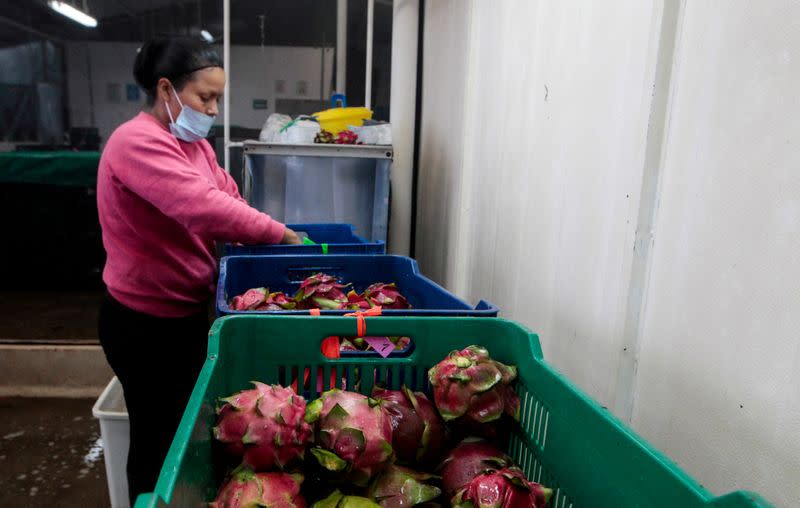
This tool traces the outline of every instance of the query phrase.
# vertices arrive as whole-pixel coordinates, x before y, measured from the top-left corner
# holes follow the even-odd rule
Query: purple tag
[[[395,349],[395,345],[386,337],[365,337],[365,341],[376,351],[384,358],[388,357]]]

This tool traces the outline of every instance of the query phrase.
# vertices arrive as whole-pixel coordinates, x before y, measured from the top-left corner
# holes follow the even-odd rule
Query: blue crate
[[[239,255],[309,255],[332,254],[385,254],[385,243],[381,241],[369,241],[355,234],[353,225],[347,224],[288,224],[287,226],[297,232],[305,232],[309,239],[313,240],[318,245],[267,245],[249,245],[241,246],[228,244],[224,246],[224,256]]]
[[[286,314],[295,315],[308,314],[308,310],[264,311],[233,311],[228,305],[229,299],[254,287],[268,287],[271,292],[282,291],[289,295],[294,295],[303,280],[314,273],[322,272],[335,276],[341,281],[352,284],[352,288],[359,292],[375,282],[396,283],[413,308],[409,309],[383,309],[383,315],[427,316],[472,316],[493,317],[498,314],[498,308],[483,299],[474,308],[420,273],[416,261],[407,257],[391,255],[368,255],[358,256],[338,255],[316,256],[281,256],[228,256],[221,259],[216,299],[217,316],[233,314]],[[322,315],[341,315],[352,311],[342,310],[321,310]]]

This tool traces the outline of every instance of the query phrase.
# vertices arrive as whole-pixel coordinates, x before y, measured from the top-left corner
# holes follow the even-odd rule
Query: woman
[[[99,315],[98,334],[108,361],[123,386],[130,422],[130,448],[128,458],[129,492],[132,504],[138,494],[152,490],[205,357],[208,328],[208,303],[214,289],[216,273],[215,242],[268,243],[301,243],[293,231],[250,206],[242,199],[232,178],[218,164],[210,144],[204,139],[213,124],[226,77],[218,54],[204,42],[188,40],[159,40],[146,43],[136,57],[133,73],[137,82],[147,94],[147,107],[131,120],[118,127],[107,142],[101,158],[98,175],[98,207],[107,259],[103,275],[108,291]]]

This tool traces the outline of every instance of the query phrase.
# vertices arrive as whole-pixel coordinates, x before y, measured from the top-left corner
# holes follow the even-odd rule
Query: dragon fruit
[[[305,400],[290,389],[279,386],[253,382],[256,388],[239,392],[222,400],[226,402],[218,411],[218,424],[213,430],[215,438],[226,445],[226,449],[229,454],[255,470],[282,469],[296,460],[303,459],[305,448],[312,436],[312,427],[303,419],[306,408]]]
[[[255,508],[259,507],[280,508],[306,508],[306,503],[299,491],[304,477],[300,474],[274,473],[256,473],[247,468],[241,467],[233,472],[231,479],[221,488],[216,500],[209,504],[210,508]]]
[[[399,390],[388,390],[378,387],[373,388],[372,396],[381,401],[392,423],[392,444],[399,461],[407,464],[416,463],[427,465],[434,465],[440,458],[444,449],[447,435],[444,423],[433,405],[423,392],[413,392],[404,386]]]
[[[451,505],[455,508],[545,508],[554,491],[537,483],[528,481],[521,470],[517,468],[506,468],[499,470],[488,470],[478,475],[453,497]]]
[[[243,300],[241,295],[238,295],[233,297],[229,303],[229,306],[231,310],[242,310],[243,306]]]
[[[389,337],[390,341],[394,343],[396,350],[402,350],[406,348],[410,345],[411,341],[410,337],[404,336],[400,337]]]
[[[484,440],[476,438],[467,438],[454,448],[442,462],[437,469],[442,478],[442,486],[446,495],[451,498],[479,474],[488,469],[501,469],[512,465],[512,459],[495,446]]]
[[[284,292],[276,292],[269,294],[264,302],[254,310],[263,311],[269,311],[292,310],[298,305],[294,300],[289,298]]]
[[[369,498],[374,500],[384,508],[403,508],[413,506],[433,500],[441,494],[441,490],[435,486],[424,483],[439,477],[425,473],[417,472],[400,466],[392,465],[378,475],[370,486],[368,493]]]
[[[350,130],[344,130],[339,132],[336,136],[335,143],[338,144],[358,144],[358,135],[354,132]]]
[[[403,295],[399,291],[396,284],[375,283],[371,285],[364,291],[363,296],[372,306],[380,306],[386,309],[409,309],[411,306]]]
[[[331,132],[325,130],[321,130],[320,132],[316,134],[314,139],[314,143],[329,144],[334,143],[335,137]]]
[[[517,370],[515,366],[508,366],[491,359],[487,350],[479,346],[470,346],[460,351],[454,351],[446,358],[430,369],[428,373],[436,405],[444,420],[461,422],[473,427],[500,419],[504,413],[519,421],[520,400],[509,384],[517,378]]]
[[[357,293],[352,289],[347,295],[347,302],[346,307],[351,310],[367,310],[371,308],[370,303],[362,296]]]
[[[385,410],[378,401],[358,393],[333,389],[322,394],[320,398],[308,404],[305,417],[306,422],[316,424],[316,442],[318,446],[310,450],[321,466],[328,470],[342,473],[359,486],[365,487],[373,475],[385,468],[393,457],[391,422]]]
[[[254,288],[247,290],[244,294],[234,297],[231,302],[230,306],[232,310],[237,310],[241,311],[246,310],[254,310],[265,302],[268,293],[268,289],[263,287],[258,288]]]
[[[317,502],[312,505],[312,508],[380,508],[380,505],[367,498],[342,494],[339,490],[336,490],[326,498]]]
[[[347,296],[341,291],[348,286],[337,283],[335,277],[322,273],[318,273],[307,278],[302,282],[298,291],[295,296],[299,308],[305,309],[318,308],[331,310],[344,309],[348,301]]]
[[[355,346],[355,344],[345,337],[341,342],[340,345],[340,351],[359,351],[358,347]]]

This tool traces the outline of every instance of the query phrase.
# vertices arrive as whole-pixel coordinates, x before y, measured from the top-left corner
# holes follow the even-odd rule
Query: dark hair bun
[[[160,61],[166,45],[166,40],[153,40],[145,43],[139,50],[134,63],[133,73],[136,83],[146,91],[153,89],[156,85],[159,78],[156,77],[155,70],[156,63]]]
[[[207,43],[198,39],[157,39],[146,42],[139,50],[134,63],[133,74],[136,82],[146,93],[151,100],[155,95],[155,89],[160,78],[168,78],[179,91],[190,78],[195,71],[209,67],[222,67],[223,63],[215,49]]]

